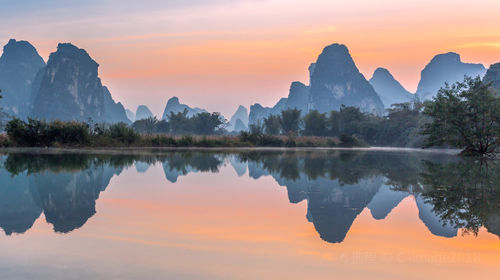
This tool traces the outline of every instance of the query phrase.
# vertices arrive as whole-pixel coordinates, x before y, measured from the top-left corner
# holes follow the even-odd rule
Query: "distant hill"
[[[248,128],[248,122],[249,120],[248,111],[245,107],[240,105],[236,111],[230,119],[228,128],[228,131],[238,131],[236,132],[242,131],[246,131]]]
[[[0,101],[0,105],[7,114],[25,119],[31,108],[30,102],[33,83],[38,72],[45,67],[45,63],[34,47],[28,41],[18,41],[12,39],[4,46],[2,55],[0,58],[0,87],[3,97]]]
[[[146,119],[152,117],[154,117],[153,113],[150,110],[146,105],[139,105],[137,109],[135,114],[136,120]]]
[[[129,109],[124,110],[126,111],[127,118],[132,122],[134,122],[136,120],[135,113]]]
[[[185,104],[181,104],[179,101],[179,98],[174,96],[168,100],[164,111],[162,119],[167,119],[171,112],[176,113],[183,112],[186,108],[187,112],[187,115],[190,117],[202,112],[208,112],[204,109],[198,108],[192,108]]]
[[[486,71],[485,67],[481,64],[466,63],[462,62],[459,54],[452,52],[436,55],[426,66],[421,72],[421,79],[418,85],[416,94],[422,101],[432,99],[437,93],[441,87],[444,87],[445,82],[452,84],[459,81],[463,81],[465,75],[473,77],[480,76],[482,77]]]
[[[310,80],[309,86],[299,82],[293,82],[290,88],[288,97],[280,99],[278,103],[273,107],[263,107],[259,104],[255,104],[250,107],[250,112],[249,123],[254,124],[260,121],[267,116],[279,114],[281,111],[295,108],[301,110],[303,115],[312,110],[317,110],[321,112],[327,112],[340,109],[341,105],[352,106],[358,107],[362,111],[381,115],[384,111],[384,105],[372,86],[359,71],[354,62],[346,46],[339,44],[333,44],[324,48],[317,61],[309,66]]]
[[[387,69],[381,68],[377,68],[374,73],[372,77],[369,81],[381,99],[383,103],[385,108],[389,108],[392,104],[410,102],[414,97],[414,95],[405,89],[392,75]]]

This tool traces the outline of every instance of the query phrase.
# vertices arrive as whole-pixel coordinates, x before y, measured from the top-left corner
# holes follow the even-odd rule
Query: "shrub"
[[[136,141],[140,138],[140,135],[132,128],[126,124],[124,123],[119,123],[111,125],[108,129],[111,138],[125,144],[131,144]]]

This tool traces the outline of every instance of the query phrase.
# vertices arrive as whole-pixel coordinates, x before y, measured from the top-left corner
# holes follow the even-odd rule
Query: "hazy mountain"
[[[405,89],[392,75],[387,69],[381,68],[377,68],[374,73],[372,77],[369,81],[379,96],[383,103],[385,108],[389,108],[392,104],[410,102],[413,98],[415,96]]]
[[[229,124],[228,131],[240,131],[247,130],[249,118],[248,111],[245,107],[240,105],[236,111],[230,119]]]
[[[379,97],[371,85],[359,71],[350,55],[346,45],[335,44],[327,46],[319,56],[315,64],[311,75],[310,88],[311,101],[312,109],[316,109],[321,112],[328,112],[332,110],[338,110],[342,105],[359,107],[362,111],[366,112],[382,114],[384,110],[383,104]]]
[[[486,71],[485,67],[481,64],[466,63],[462,62],[459,54],[451,52],[437,55],[426,66],[421,73],[421,79],[418,85],[416,94],[422,101],[432,99],[437,93],[439,89],[445,85],[445,82],[452,84],[459,81],[463,81],[465,75],[475,77],[479,75],[482,77]]]
[[[30,98],[32,89],[32,85],[38,72],[45,66],[45,62],[40,56],[37,51],[29,42],[23,41],[18,41],[12,39],[4,46],[2,55],[0,58],[0,88],[2,91],[3,99],[0,100],[0,105],[6,113],[10,115],[25,118],[28,114],[30,110]]]
[[[136,111],[136,113],[135,115],[137,120],[145,119],[154,117],[153,113],[150,110],[146,105],[139,105]]]
[[[40,74],[40,86],[33,97],[33,106],[30,116],[38,119],[53,120],[57,119],[62,120],[68,120],[87,121],[91,119],[95,122],[130,122],[126,116],[125,110],[120,103],[115,103],[110,94],[107,88],[103,86],[98,75],[98,64],[90,57],[86,51],[68,43],[58,45],[57,51],[51,54],[45,68]]]
[[[242,131],[246,131],[248,130],[248,126],[245,125],[241,120],[242,119],[237,119],[234,127],[234,131],[238,132]]]
[[[262,120],[270,115],[277,115],[281,114],[281,111],[291,109],[296,109],[300,110],[303,115],[307,114],[310,106],[309,101],[309,90],[307,86],[300,82],[292,82],[290,87],[289,94],[287,98],[281,98],[274,107],[262,107],[259,103],[255,104],[250,107],[249,124],[256,124],[257,122]]]
[[[372,86],[359,71],[350,55],[346,46],[338,44],[334,44],[324,48],[323,52],[319,56],[316,62],[311,64],[308,69],[310,74],[310,85],[307,86],[299,82],[292,82],[289,93],[288,98],[282,98],[273,108],[263,107],[259,104],[251,105],[250,110],[249,124],[254,124],[266,117],[270,115],[277,115],[283,110],[295,108],[301,110],[304,115],[311,110],[317,110],[321,112],[329,112],[333,110],[339,110],[341,105],[354,106],[365,112],[383,114],[384,110],[384,105]]]
[[[134,122],[136,119],[135,113],[129,109],[126,109],[125,111],[128,119],[132,122]]]
[[[484,83],[491,83],[492,88],[498,93],[500,93],[500,63],[495,63],[497,64],[492,64],[488,70],[487,71],[483,79]]]
[[[126,111],[124,107],[120,102],[116,103],[112,97],[108,89],[104,85],[103,89],[104,97],[104,119],[101,121],[108,123],[116,123],[121,122],[130,124],[131,122],[127,116]]]
[[[162,119],[167,119],[171,112],[176,113],[182,112],[186,109],[188,113],[187,116],[191,117],[199,113],[206,112],[208,112],[206,110],[198,108],[192,108],[185,104],[181,104],[179,101],[178,97],[171,97],[173,98],[169,99],[166,105],[163,115]]]

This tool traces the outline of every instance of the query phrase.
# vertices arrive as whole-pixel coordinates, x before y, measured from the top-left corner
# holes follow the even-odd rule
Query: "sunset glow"
[[[414,92],[420,77],[420,72],[433,56],[439,53],[454,51],[462,55],[462,61],[480,63],[487,66],[500,60],[500,34],[498,34],[500,2],[495,0],[398,1],[394,0],[372,1],[363,0],[339,1],[255,0],[227,1],[223,0],[207,1],[202,0],[190,1],[72,1],[70,6],[66,1],[9,1],[3,1],[0,13],[0,41],[3,45],[11,38],[30,41],[45,59],[55,50],[58,42],[71,42],[87,51],[100,65],[100,73],[104,84],[109,87],[115,99],[134,110],[138,104],[146,104],[157,114],[161,114],[168,99],[175,95],[183,102],[213,111],[220,111],[228,117],[239,104],[248,106],[256,102],[269,106],[287,94],[291,82],[297,80],[308,83],[307,68],[326,45],[337,42],[347,45],[357,65],[366,78],[370,78],[375,68],[386,67],[409,90]]]

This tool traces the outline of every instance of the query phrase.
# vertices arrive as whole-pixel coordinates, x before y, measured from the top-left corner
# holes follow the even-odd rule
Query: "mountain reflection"
[[[117,154],[29,154],[15,153],[0,157],[2,166],[0,170],[0,226],[7,235],[26,232],[43,213],[56,232],[67,233],[84,225],[96,212],[96,201],[109,184],[112,177],[121,173],[124,168],[134,166],[138,173],[145,173],[152,164],[161,163],[166,179],[174,184],[179,178],[193,172],[205,172],[214,173],[227,164],[231,165],[239,176],[243,176],[248,172],[248,176],[254,179],[269,175],[281,186],[286,187],[290,203],[307,202],[306,219],[313,224],[320,237],[327,242],[336,243],[343,241],[356,218],[365,208],[369,209],[374,220],[383,220],[406,197],[413,196],[419,212],[418,216],[432,234],[444,237],[455,237],[459,232],[477,234],[481,226],[500,237],[500,173],[498,161],[466,161],[449,155],[397,152],[363,152],[341,151],[306,152],[280,152],[276,151],[229,153],[196,151],[174,152],[163,152],[159,153]]]

